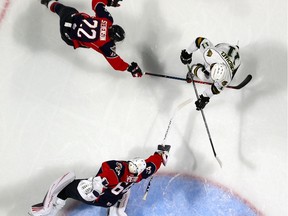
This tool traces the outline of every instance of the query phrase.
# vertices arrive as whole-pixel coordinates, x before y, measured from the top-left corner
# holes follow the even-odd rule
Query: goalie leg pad
[[[53,183],[50,187],[44,199],[43,203],[37,204],[32,206],[30,211],[28,214],[32,216],[43,216],[50,215],[52,210],[53,210],[53,207],[58,200],[57,195],[69,184],[75,179],[75,174],[72,172],[68,172],[70,173],[67,173],[53,182]]]

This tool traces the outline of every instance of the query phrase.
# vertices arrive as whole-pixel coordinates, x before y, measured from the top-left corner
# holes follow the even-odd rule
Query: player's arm
[[[105,57],[106,59],[109,63],[115,70],[122,71],[126,71],[128,69],[129,65],[129,64],[125,62],[122,58],[117,55],[118,56],[112,57]]]
[[[103,55],[108,62],[113,68],[114,69],[120,71],[124,71],[128,69],[129,65],[129,64],[122,59],[115,51],[116,51],[116,49],[115,42],[114,44],[111,40],[110,42],[105,44],[104,46],[100,47],[98,51],[103,54]]]
[[[161,167],[162,159],[161,155],[155,152],[155,153],[145,160],[146,162],[146,168],[141,174],[141,179],[145,179],[151,176],[157,172],[160,167]]]
[[[116,54],[117,55],[112,57],[108,56],[105,56],[104,54],[104,56],[109,63],[113,68],[114,69],[120,71],[126,71],[128,69],[129,65],[129,64],[124,61],[121,57]]]
[[[114,42],[110,41],[110,42],[101,47],[97,51],[101,52],[109,63],[114,69],[119,71],[123,71],[128,70],[126,71],[130,72],[133,77],[142,77],[143,73],[141,69],[136,62],[132,62],[130,65],[126,62],[119,56],[117,54],[115,51],[116,51],[116,47]]]
[[[213,47],[213,44],[207,39],[203,37],[197,37],[190,45],[187,49],[186,49],[188,53],[192,53],[199,49],[201,52],[205,52],[203,51],[210,47]]]
[[[220,93],[223,89],[224,87],[218,83],[216,82],[213,83],[213,84],[204,91],[202,95],[205,97],[209,97],[210,98],[214,95],[216,95]]]
[[[119,1],[121,0],[92,0],[92,9],[95,13],[97,17],[102,18],[106,18],[112,21],[113,24],[113,19],[111,15],[105,8],[105,6],[118,7],[120,6]]]
[[[205,108],[205,107],[209,102],[211,97],[218,94],[223,91],[226,86],[228,86],[231,81],[231,75],[229,70],[227,69],[225,73],[221,76],[223,77],[215,77],[213,78],[213,72],[211,72],[212,74],[211,76],[213,81],[213,84],[206,89],[199,97],[195,103],[196,107],[196,110],[201,110]]]
[[[77,189],[79,193],[84,200],[89,202],[93,201],[98,200],[103,193],[104,193],[107,188],[114,188],[119,182],[119,178],[115,170],[115,161],[107,161],[102,163],[101,167],[95,177],[90,177],[89,179],[83,180],[80,181],[77,187]],[[118,175],[121,175],[121,171],[120,174]],[[121,164],[121,162],[118,163]],[[119,168],[118,165],[117,168]]]
[[[89,202],[94,201],[99,199],[106,189],[112,186],[117,185],[118,181],[117,174],[116,176],[114,172],[109,166],[108,162],[103,162],[101,167],[95,177],[91,177],[87,179],[83,180],[80,181],[77,187],[77,189],[80,195],[84,200]]]
[[[141,177],[145,179],[149,177],[157,172],[161,166],[161,164],[166,165],[168,158],[171,145],[158,145],[158,149],[155,153],[145,160],[146,162],[146,169],[141,173]]]
[[[97,4],[101,3],[99,4],[104,4],[104,6],[118,7],[120,6],[119,2],[123,0],[92,0],[92,9],[95,10],[95,8],[97,5]]]
[[[112,163],[109,163],[113,161],[106,161],[108,162],[103,162],[100,169],[99,170],[98,174],[95,176],[98,176],[102,178],[106,178],[108,183],[107,186],[108,187],[113,187],[119,183],[119,178],[116,172],[115,171],[115,167],[111,166]]]
[[[180,59],[182,63],[186,65],[186,64],[190,64],[192,61],[192,54],[199,49],[202,52],[213,45],[209,40],[203,37],[197,37],[190,45],[188,48],[182,50],[181,52]]]
[[[109,12],[105,9],[105,6],[107,6],[108,2],[107,0],[93,0],[92,3],[92,9],[95,13],[96,17],[101,18],[106,18],[112,22],[113,24],[113,18]]]
[[[196,111],[197,110],[205,109],[203,108],[209,103],[210,99],[213,95],[216,95],[220,93],[229,83],[228,81],[223,81],[221,82],[217,81],[213,81],[215,82],[203,92],[199,97],[195,103],[196,107]]]

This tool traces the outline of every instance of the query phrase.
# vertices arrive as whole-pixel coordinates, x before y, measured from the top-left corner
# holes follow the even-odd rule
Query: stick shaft
[[[172,123],[172,121],[177,112],[181,109],[188,104],[192,102],[192,98],[191,98],[187,100],[178,105],[169,121],[169,123],[165,133],[164,138],[162,142],[162,145],[165,145],[165,142]],[[151,185],[151,183],[153,179],[153,175],[152,175],[149,180],[148,184],[146,188],[145,193],[143,197],[143,200],[146,200],[147,198],[148,193]]]
[[[202,108],[201,111],[200,109],[201,113],[206,129],[210,143],[213,153],[214,157],[216,158],[218,163],[219,163],[220,167],[222,167],[222,164],[220,160],[217,156],[214,146],[210,132],[210,130],[209,130],[205,115],[204,116],[204,112]],[[197,100],[199,99],[199,95],[197,90],[195,82],[193,78],[193,75],[192,77],[192,82],[194,89]],[[187,64],[188,71],[191,72],[191,68]]]
[[[231,86],[229,85],[224,88],[239,89],[240,89],[247,85],[250,81],[252,79],[252,75],[249,74],[241,83],[235,86]],[[188,81],[184,78],[178,77],[162,74],[157,74],[148,72],[144,73],[147,75],[159,77],[165,78],[178,80],[183,81]],[[210,85],[214,84],[212,83],[198,80],[194,80],[195,83]]]

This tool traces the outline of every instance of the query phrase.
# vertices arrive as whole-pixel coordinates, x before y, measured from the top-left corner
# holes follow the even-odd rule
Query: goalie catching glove
[[[158,149],[157,153],[161,155],[162,157],[162,162],[164,166],[166,166],[168,159],[169,153],[171,146],[169,145],[164,145],[160,144],[162,145],[158,145],[157,151]]]
[[[96,177],[90,177],[89,179],[80,181],[77,187],[77,189],[79,193],[83,199],[89,202],[91,201],[95,201],[103,192],[108,184],[108,182],[106,178],[101,179],[100,175]]]

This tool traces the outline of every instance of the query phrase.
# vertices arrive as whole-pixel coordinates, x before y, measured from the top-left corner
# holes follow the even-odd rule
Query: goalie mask
[[[139,158],[135,158],[128,161],[128,164],[129,172],[135,176],[135,177],[140,175],[146,168],[146,163],[144,159]]]
[[[110,39],[114,41],[115,42],[119,42],[125,39],[125,32],[123,28],[118,25],[112,25],[108,30],[108,32]]]
[[[226,65],[222,63],[215,63],[211,65],[212,69],[211,67],[211,77],[213,81],[218,81],[220,82],[224,80],[225,78],[225,76],[228,71],[228,69]]]

